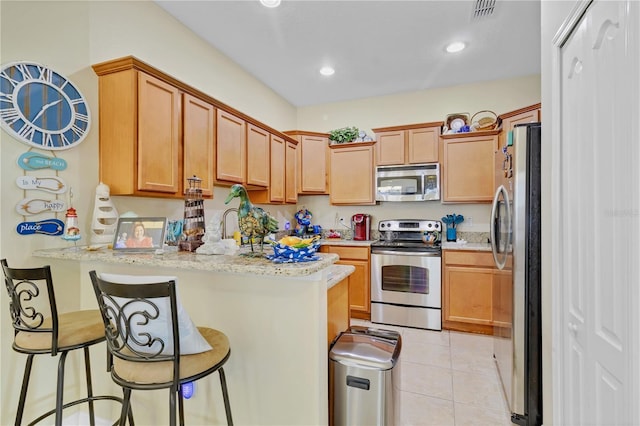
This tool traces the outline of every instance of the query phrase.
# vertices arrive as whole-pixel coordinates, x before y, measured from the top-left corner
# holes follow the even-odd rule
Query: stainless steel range
[[[380,221],[378,227],[380,239],[371,245],[371,322],[436,330],[441,330],[441,243],[442,225],[440,221],[432,220],[399,219]]]

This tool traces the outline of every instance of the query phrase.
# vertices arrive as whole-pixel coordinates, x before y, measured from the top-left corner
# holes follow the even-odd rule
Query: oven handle
[[[411,256],[432,257],[441,257],[441,253],[419,252],[398,251],[384,250],[372,250],[371,255],[379,254],[390,255],[407,256]]]

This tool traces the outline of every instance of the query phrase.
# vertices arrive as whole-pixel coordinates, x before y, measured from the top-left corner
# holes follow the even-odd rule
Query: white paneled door
[[[640,78],[639,56],[640,4],[634,1],[595,1],[577,8],[574,18],[567,21],[564,33],[560,32],[557,40],[558,54],[556,82],[559,86],[558,111],[554,155],[554,191],[559,191],[554,199],[559,205],[554,207],[554,237],[553,272],[556,301],[559,305],[555,320],[557,369],[554,403],[555,418],[561,425],[629,425],[638,423],[638,392],[640,356],[638,349],[640,338],[639,310],[640,216],[639,82]]]

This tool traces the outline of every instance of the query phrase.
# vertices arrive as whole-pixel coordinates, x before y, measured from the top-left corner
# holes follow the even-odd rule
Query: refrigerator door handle
[[[503,185],[500,185],[496,191],[493,201],[492,206],[490,225],[490,237],[493,258],[496,265],[501,271],[504,267],[507,259],[506,250],[509,241],[505,241],[505,254],[501,260],[498,256],[499,249],[496,235],[496,221],[497,217],[499,200],[501,193],[504,201],[506,212],[508,236],[511,232],[511,210],[508,193],[506,189]]]

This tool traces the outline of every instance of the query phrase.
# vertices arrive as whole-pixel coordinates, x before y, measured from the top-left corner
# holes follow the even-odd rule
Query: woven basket
[[[474,114],[470,120],[472,124],[477,123],[475,127],[476,131],[480,131],[495,130],[497,123],[497,115],[493,111],[487,110],[483,110]]]

